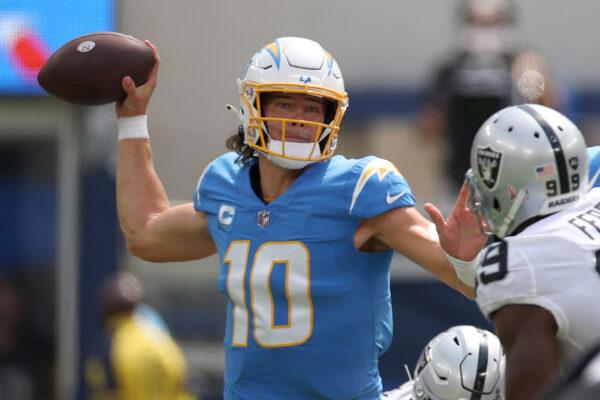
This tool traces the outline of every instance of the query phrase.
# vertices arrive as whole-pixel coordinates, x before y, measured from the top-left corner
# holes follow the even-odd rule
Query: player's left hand
[[[435,225],[439,238],[440,244],[445,251],[452,257],[465,261],[471,261],[476,257],[484,246],[488,238],[481,230],[478,219],[468,208],[469,186],[464,182],[450,215],[446,220],[441,212],[437,207],[430,203],[424,204],[424,209],[429,215]]]

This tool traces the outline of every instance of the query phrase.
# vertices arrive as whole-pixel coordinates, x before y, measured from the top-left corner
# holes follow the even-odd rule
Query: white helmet
[[[491,332],[471,326],[464,325],[453,327],[433,338],[426,346],[415,368],[414,376],[413,399],[418,400],[466,400],[475,398],[483,400],[498,400],[503,399],[503,395],[505,359],[499,339]]]
[[[489,232],[500,238],[510,234],[525,221],[533,217],[547,215],[567,208],[586,195],[588,183],[588,161],[585,141],[579,129],[567,118],[556,111],[540,105],[527,104],[506,108],[493,115],[482,126],[474,139],[471,151],[471,169],[466,174],[471,191],[470,206],[480,219],[484,219]]]
[[[297,169],[314,162],[321,161],[331,158],[336,147],[341,122],[348,105],[348,97],[344,89],[344,84],[340,68],[330,53],[325,50],[317,43],[309,39],[290,37],[282,37],[261,48],[248,62],[238,80],[240,99],[240,116],[242,123],[245,144],[264,154],[271,160],[284,168]],[[313,143],[302,143],[286,142],[284,137],[281,141],[270,138],[265,124],[265,120],[281,122],[283,128],[286,124],[300,121],[286,118],[266,118],[263,114],[261,102],[261,93],[283,93],[307,94],[323,98],[326,102],[328,111],[324,123],[301,121],[301,123],[318,127],[318,132]]]

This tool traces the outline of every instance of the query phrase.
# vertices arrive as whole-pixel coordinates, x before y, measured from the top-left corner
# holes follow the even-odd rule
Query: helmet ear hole
[[[498,197],[495,197],[493,202],[493,206],[494,208],[497,212],[501,212],[501,207],[499,202],[497,198]]]

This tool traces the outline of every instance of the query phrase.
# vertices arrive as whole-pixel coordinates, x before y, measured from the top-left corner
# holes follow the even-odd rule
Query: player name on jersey
[[[577,228],[586,235],[589,239],[594,239],[594,237],[600,237],[600,203],[595,204],[593,209],[588,210],[585,212],[576,216],[568,221],[569,223]]]

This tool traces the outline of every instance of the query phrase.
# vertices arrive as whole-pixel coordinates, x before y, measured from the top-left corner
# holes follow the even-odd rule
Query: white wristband
[[[137,115],[139,116],[117,118],[118,132],[118,140],[129,139],[149,139],[149,135],[147,125],[147,115]]]
[[[451,256],[446,253],[447,258],[453,266],[455,270],[458,277],[462,282],[471,287],[475,287],[476,281],[476,271],[479,261],[480,255],[478,254],[473,260],[469,261],[465,261],[455,258]]]

